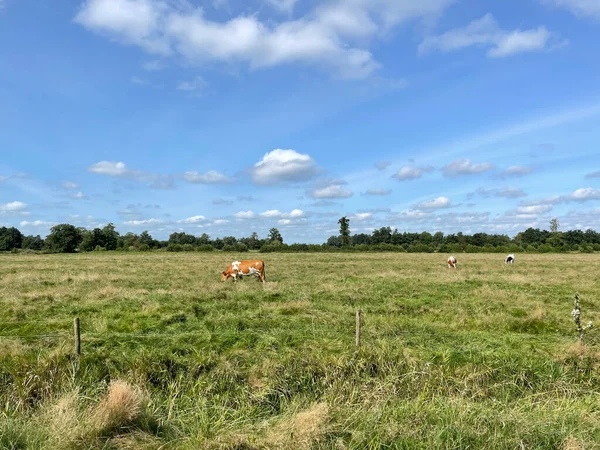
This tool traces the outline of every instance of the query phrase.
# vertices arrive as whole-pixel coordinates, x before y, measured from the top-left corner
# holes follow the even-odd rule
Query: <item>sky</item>
[[[600,57],[600,1],[590,0],[269,0],[0,0],[0,226],[16,226],[24,233],[45,236],[54,224],[69,223],[91,229],[112,222],[121,233],[148,230],[155,238],[166,239],[171,232],[208,233],[211,237],[265,235],[276,226],[286,242],[320,243],[338,232],[338,218],[348,216],[352,233],[366,233],[386,225],[403,232],[500,233],[512,236],[529,227],[545,227],[556,216],[562,230],[600,228]]]

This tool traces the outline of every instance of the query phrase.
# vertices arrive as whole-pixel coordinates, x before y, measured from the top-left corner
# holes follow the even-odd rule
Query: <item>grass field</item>
[[[104,449],[272,449],[480,448],[497,449],[600,449],[600,357],[592,328],[585,348],[577,345],[577,334],[570,314],[574,292],[581,293],[583,320],[600,323],[600,257],[593,255],[518,255],[514,267],[503,264],[504,255],[458,254],[459,270],[448,270],[443,254],[278,254],[256,255],[265,261],[267,284],[247,278],[237,283],[220,283],[220,273],[238,254],[99,253],[74,255],[0,255],[0,448]],[[81,317],[82,353],[79,362],[73,356],[72,320]],[[362,346],[357,350],[354,345],[355,309],[363,310]]]

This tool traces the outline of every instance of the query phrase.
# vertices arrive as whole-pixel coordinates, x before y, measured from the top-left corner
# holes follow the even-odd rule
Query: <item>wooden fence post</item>
[[[80,327],[80,320],[78,317],[74,317],[74,333],[75,349],[75,353],[77,357],[79,357],[81,352],[81,348]]]
[[[358,348],[360,345],[361,322],[361,311],[357,309],[356,314],[356,330],[355,343]]]

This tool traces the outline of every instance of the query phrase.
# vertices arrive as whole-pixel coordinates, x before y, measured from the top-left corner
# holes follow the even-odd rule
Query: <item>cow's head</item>
[[[230,276],[230,274],[226,271],[224,271],[223,270],[222,275],[221,281],[223,282],[227,280]]]

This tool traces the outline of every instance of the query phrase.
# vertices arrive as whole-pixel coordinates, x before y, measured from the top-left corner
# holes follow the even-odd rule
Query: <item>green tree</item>
[[[106,248],[106,250],[116,250],[119,234],[116,230],[114,224],[108,223],[102,230],[104,241],[102,247]]]
[[[42,249],[44,245],[44,240],[38,235],[36,236],[30,235],[24,237],[22,243],[22,248],[24,249],[37,250],[42,250]]]
[[[74,226],[69,224],[60,224],[51,228],[51,232],[46,239],[46,245],[51,251],[58,252],[71,253],[75,252],[82,239],[82,232]]]
[[[340,226],[340,238],[342,246],[348,246],[350,242],[350,220],[345,216],[341,218],[340,218],[338,222]]]
[[[15,248],[21,248],[22,244],[23,236],[21,232],[17,228],[11,227],[12,228],[0,227],[0,251],[9,251]]]
[[[553,218],[550,222],[549,227],[550,225],[550,231],[553,232],[557,232],[559,228],[560,225],[558,220],[557,218]]]
[[[281,244],[283,243],[283,239],[278,229],[276,228],[271,228],[269,232],[269,238],[268,238],[271,243],[275,243],[278,242]]]

